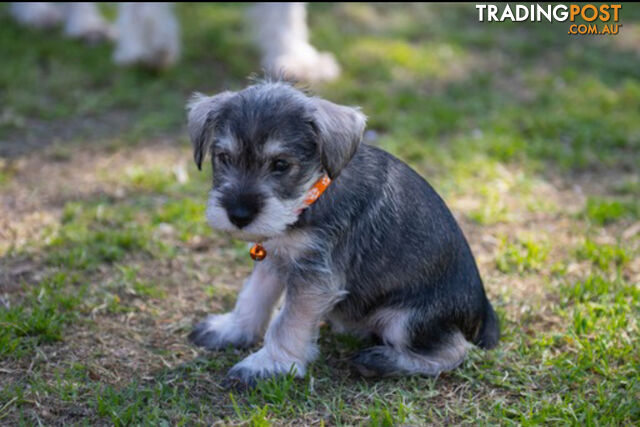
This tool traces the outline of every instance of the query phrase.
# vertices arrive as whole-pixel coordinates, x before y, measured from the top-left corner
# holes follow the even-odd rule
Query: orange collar
[[[303,201],[303,205],[297,212],[298,215],[306,208],[315,202],[329,186],[332,180],[326,174],[317,181],[314,184],[307,192]],[[250,250],[250,255],[253,260],[260,261],[266,257],[267,253],[266,249],[262,246],[261,242],[256,242]]]

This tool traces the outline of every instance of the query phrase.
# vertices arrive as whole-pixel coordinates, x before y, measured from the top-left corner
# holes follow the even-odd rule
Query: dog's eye
[[[272,164],[272,171],[281,173],[285,172],[289,169],[290,165],[286,160],[282,159],[276,159]]]
[[[230,158],[229,154],[225,153],[218,153],[217,155],[216,153],[216,158],[219,164],[225,166],[229,164],[230,162]]]

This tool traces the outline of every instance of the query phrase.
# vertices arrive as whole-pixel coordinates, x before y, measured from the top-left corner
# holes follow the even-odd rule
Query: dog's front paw
[[[237,387],[253,387],[258,380],[292,373],[297,377],[303,377],[305,373],[305,365],[302,361],[288,360],[280,360],[275,358],[263,348],[258,351],[250,355],[233,367],[227,375],[226,381],[227,385]]]
[[[265,58],[264,62],[267,69],[273,72],[283,72],[292,78],[308,82],[322,82],[335,80],[340,74],[340,67],[334,56],[330,53],[326,52],[319,52],[312,46],[306,43],[289,46],[289,50],[282,52],[278,52],[278,54]]]
[[[210,315],[204,320],[198,323],[190,334],[189,339],[195,344],[210,350],[223,349],[229,346],[240,348],[245,348],[254,344],[258,338],[256,334],[246,331],[236,320],[233,313],[228,313],[220,315]]]
[[[71,27],[68,29],[66,34],[71,37],[80,39],[84,41],[89,45],[93,45],[112,40],[115,38],[115,33],[114,29],[105,23],[96,22],[94,26],[85,25],[81,27]]]

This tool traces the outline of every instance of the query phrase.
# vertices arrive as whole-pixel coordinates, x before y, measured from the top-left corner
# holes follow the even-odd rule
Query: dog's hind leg
[[[383,308],[375,313],[369,320],[370,326],[381,339],[384,345],[379,345],[362,350],[353,357],[352,361],[359,373],[364,376],[385,376],[418,374],[432,376],[436,376],[442,372],[451,370],[458,366],[464,359],[469,345],[462,333],[457,330],[446,330],[437,327],[437,323],[433,322],[428,333],[429,337],[421,336],[417,340],[415,335],[417,331],[423,333],[425,328],[415,328],[422,325],[422,321],[419,325],[414,324],[412,309],[401,309]]]
[[[453,369],[461,364],[466,354],[468,343],[459,331],[450,335],[447,340],[431,350],[413,349],[406,347],[395,347],[388,345],[375,346],[363,350],[356,354],[352,360],[355,367],[362,376],[386,376],[419,374],[421,375],[434,376]]]

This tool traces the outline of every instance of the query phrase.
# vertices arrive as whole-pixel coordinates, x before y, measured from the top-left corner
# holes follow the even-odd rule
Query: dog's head
[[[247,240],[263,240],[279,235],[296,221],[306,192],[325,172],[332,178],[336,178],[355,153],[361,141],[366,119],[358,109],[338,105],[316,97],[311,97],[283,82],[258,83],[238,92],[224,92],[214,96],[195,95],[188,105],[188,128],[194,148],[194,159],[200,169],[207,152],[211,153],[213,172],[213,185],[207,209],[207,220],[214,228],[230,232],[236,237]]]

